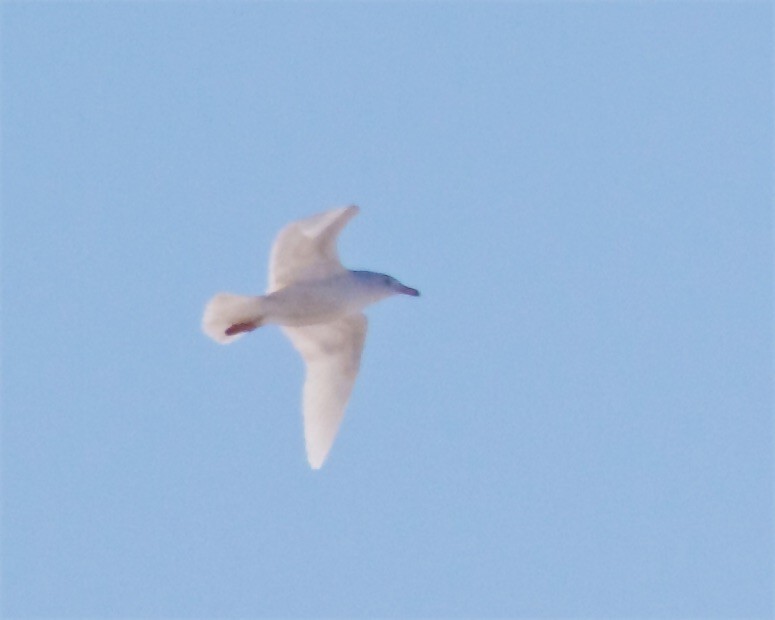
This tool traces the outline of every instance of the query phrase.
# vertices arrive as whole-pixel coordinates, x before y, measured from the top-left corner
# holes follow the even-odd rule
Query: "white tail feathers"
[[[228,344],[241,337],[245,332],[250,331],[260,326],[262,322],[262,297],[236,295],[228,293],[218,293],[206,305],[202,321],[202,328],[205,334],[221,344]]]

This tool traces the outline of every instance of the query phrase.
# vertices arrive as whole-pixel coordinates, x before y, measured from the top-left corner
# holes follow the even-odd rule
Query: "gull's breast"
[[[265,296],[266,317],[265,321],[287,326],[302,326],[330,322],[358,311],[363,307],[347,282],[337,279],[331,279],[296,283]]]

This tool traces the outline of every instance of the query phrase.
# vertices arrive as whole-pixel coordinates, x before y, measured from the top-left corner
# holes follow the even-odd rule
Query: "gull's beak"
[[[396,286],[396,291],[401,294],[403,294],[418,297],[416,296],[420,296],[420,292],[416,289],[402,285],[401,283]]]

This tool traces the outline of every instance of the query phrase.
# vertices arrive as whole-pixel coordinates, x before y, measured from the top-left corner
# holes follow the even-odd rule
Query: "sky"
[[[773,8],[769,2],[293,2],[9,2],[0,5],[0,109],[2,229],[2,488],[0,616],[10,618],[487,617],[544,618],[767,618],[775,614],[773,464]],[[324,469],[312,472],[305,461],[300,410],[303,365],[279,330],[268,326],[229,346],[217,346],[199,331],[203,304],[218,290],[260,295],[266,285],[269,248],[278,229],[292,220],[350,203],[363,209],[340,236],[340,256],[347,267],[385,272],[422,291],[422,298],[392,298],[372,308],[362,368],[341,430]]]

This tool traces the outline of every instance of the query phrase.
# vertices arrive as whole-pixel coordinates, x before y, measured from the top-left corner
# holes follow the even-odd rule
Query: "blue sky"
[[[772,5],[766,2],[554,3],[4,2],[2,8],[2,614],[15,618],[313,617],[770,617],[773,613],[772,227],[773,173]],[[421,299],[393,299],[373,308],[361,373],[340,435],[323,470],[313,473],[305,462],[300,413],[301,361],[276,328],[262,329],[229,347],[217,347],[198,330],[203,303],[218,290],[260,294],[266,283],[268,252],[275,233],[290,220],[351,202],[363,209],[341,236],[340,253],[347,266],[386,272],[423,292]]]

